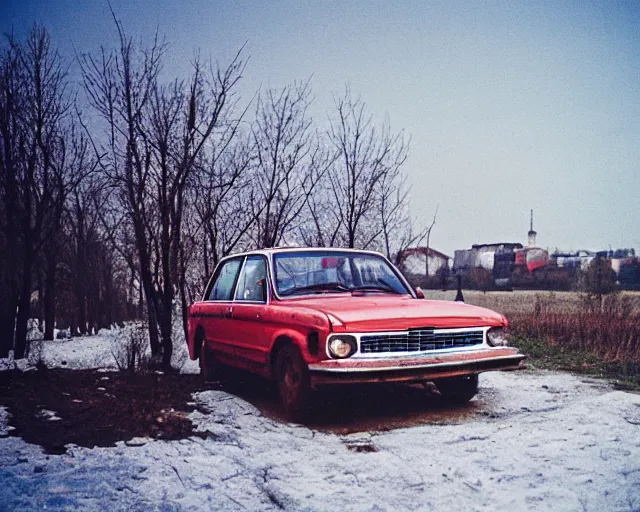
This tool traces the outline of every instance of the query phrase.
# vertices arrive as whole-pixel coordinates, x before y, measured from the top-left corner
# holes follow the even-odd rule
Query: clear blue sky
[[[113,8],[130,34],[148,37],[157,29],[172,44],[167,67],[182,74],[196,49],[223,62],[245,43],[249,61],[243,86],[247,99],[260,87],[279,86],[312,76],[316,114],[323,124],[334,93],[340,93],[347,84],[364,99],[379,122],[387,116],[394,130],[404,129],[413,139],[406,169],[412,188],[411,211],[418,224],[426,223],[440,205],[431,246],[450,254],[473,243],[497,241],[526,241],[530,208],[534,209],[539,246],[560,249],[640,247],[640,2],[556,1],[545,2],[307,1],[252,2],[201,0],[173,2],[130,0],[112,0]],[[115,31],[107,1],[3,0],[0,9],[0,29],[23,35],[35,21],[45,24],[62,54],[71,57],[73,49],[89,51],[114,43]]]

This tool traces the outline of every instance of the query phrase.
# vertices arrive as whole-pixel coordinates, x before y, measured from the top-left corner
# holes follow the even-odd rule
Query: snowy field
[[[127,324],[123,328],[101,329],[97,335],[41,341],[41,333],[34,328],[30,331],[34,339],[31,343],[29,360],[14,361],[10,359],[0,359],[0,371],[15,367],[28,370],[34,367],[39,360],[50,368],[87,369],[102,369],[118,370],[115,356],[126,341],[135,325]],[[184,336],[180,328],[174,328],[175,345],[174,349],[173,366],[180,369],[181,373],[199,373],[198,362],[189,360]]]
[[[524,371],[483,375],[474,414],[459,420],[426,424],[393,430],[339,435],[269,419],[248,402],[222,391],[204,391],[193,396],[199,407],[190,417],[207,439],[195,437],[179,441],[135,439],[112,448],[84,448],[71,445],[65,455],[45,455],[39,447],[7,435],[7,412],[0,410],[0,510],[359,510],[523,510],[640,511],[640,395],[614,390],[603,381],[561,373]],[[97,336],[45,343],[41,356],[47,365],[71,368],[109,367],[112,340],[119,335],[115,330]],[[188,361],[182,371],[196,371],[197,366]]]

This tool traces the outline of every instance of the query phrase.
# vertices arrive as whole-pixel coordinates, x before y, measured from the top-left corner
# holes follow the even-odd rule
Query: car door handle
[[[225,318],[232,318],[232,308],[228,308],[225,312],[224,315]]]

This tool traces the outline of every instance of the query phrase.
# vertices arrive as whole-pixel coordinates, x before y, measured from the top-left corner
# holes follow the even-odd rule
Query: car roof
[[[276,247],[253,250],[229,255],[224,259],[233,257],[255,255],[264,255],[269,256],[275,254],[294,252],[325,252],[329,251],[353,253],[355,254],[360,253],[360,254],[364,253],[378,256],[382,256],[381,253],[374,251],[346,248],[334,247],[316,247],[294,246],[289,246],[285,247]]]

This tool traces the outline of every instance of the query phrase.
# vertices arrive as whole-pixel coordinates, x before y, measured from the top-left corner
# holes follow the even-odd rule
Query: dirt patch
[[[172,440],[203,435],[195,431],[187,415],[197,407],[191,394],[208,389],[221,389],[248,401],[273,420],[286,422],[274,386],[266,380],[244,372],[235,372],[221,384],[216,382],[205,383],[199,375],[172,375],[168,374],[134,375],[124,373],[89,370],[46,369],[37,371],[0,373],[0,404],[9,408],[11,435],[22,437],[25,441],[42,446],[47,453],[62,454],[69,443],[87,447],[100,446],[114,446],[117,441],[139,442],[136,438],[151,438]],[[433,392],[421,385],[386,385],[337,387],[323,390],[314,395],[311,415],[304,424],[316,430],[341,434],[390,430],[424,423],[453,424],[466,420],[477,412],[477,403],[454,407],[442,403]],[[369,447],[356,446],[355,451],[367,451]]]
[[[72,443],[84,447],[103,446],[114,446],[117,441],[126,441],[136,437],[148,437],[164,439],[180,439],[194,435],[193,426],[186,415],[195,408],[190,394],[212,387],[204,384],[199,375],[133,375],[114,372],[98,372],[94,370],[81,370],[47,369],[38,371],[20,372],[1,372],[0,377],[0,404],[7,406],[11,416],[10,425],[14,427],[10,434],[21,437],[26,441],[40,445],[49,453],[65,453],[65,444]]]

